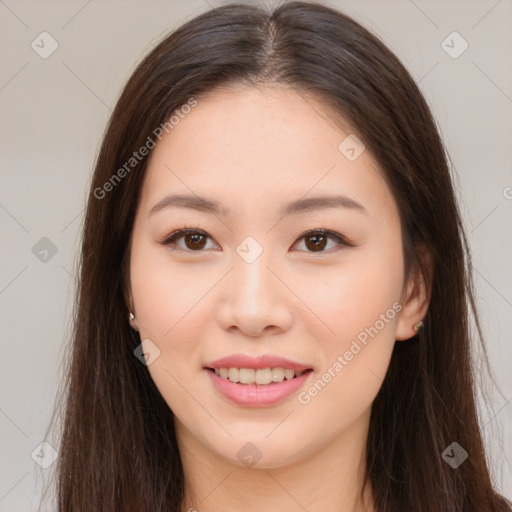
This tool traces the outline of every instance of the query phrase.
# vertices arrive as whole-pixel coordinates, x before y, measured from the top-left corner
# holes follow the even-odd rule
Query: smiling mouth
[[[312,368],[301,371],[296,371],[292,369],[279,367],[259,369],[245,368],[237,368],[231,367],[229,368],[206,368],[221,378],[237,384],[263,386],[267,386],[280,383],[285,381],[292,380],[304,374],[311,372]]]

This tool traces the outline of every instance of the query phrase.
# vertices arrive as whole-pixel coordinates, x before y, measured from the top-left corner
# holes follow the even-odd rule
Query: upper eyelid
[[[297,237],[296,242],[308,235],[318,233],[323,234],[329,238],[336,240],[338,243],[353,247],[355,245],[343,235],[325,228],[313,228],[304,232]],[[214,238],[205,231],[200,228],[192,227],[193,226],[180,229],[173,232],[164,238],[160,243],[165,244],[180,238],[188,233],[199,233],[216,242]],[[201,251],[187,251],[190,252],[203,252]]]

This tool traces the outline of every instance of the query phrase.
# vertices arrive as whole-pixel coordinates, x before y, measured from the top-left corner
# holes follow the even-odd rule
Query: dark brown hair
[[[179,511],[184,491],[184,477],[175,436],[172,413],[145,368],[133,354],[141,339],[129,327],[126,282],[129,242],[147,164],[146,156],[102,197],[97,193],[179,107],[217,87],[236,83],[251,86],[279,84],[318,98],[336,116],[350,124],[379,164],[397,202],[401,218],[407,269],[417,260],[419,246],[430,253],[431,300],[422,335],[408,342],[396,343],[386,378],[373,404],[367,446],[367,483],[371,484],[378,512],[496,512],[507,508],[501,497],[493,490],[477,418],[475,376],[470,354],[470,317],[476,317],[466,239],[456,203],[447,156],[429,108],[413,79],[396,57],[381,41],[346,15],[318,3],[290,2],[278,5],[272,12],[252,5],[231,4],[210,10],[186,23],[163,40],[144,58],[128,81],[113,111],[96,164],[85,216],[73,334],[64,386],[60,452],[56,475],[58,510],[62,512]],[[440,455],[455,440],[470,456],[455,470]],[[482,340],[477,319],[476,339]]]

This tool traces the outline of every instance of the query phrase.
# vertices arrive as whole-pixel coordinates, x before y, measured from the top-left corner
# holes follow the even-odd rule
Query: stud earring
[[[418,335],[422,333],[424,328],[424,325],[422,321],[418,321],[413,327],[414,330]]]
[[[133,313],[131,311],[129,314],[129,319],[132,323],[135,318]]]

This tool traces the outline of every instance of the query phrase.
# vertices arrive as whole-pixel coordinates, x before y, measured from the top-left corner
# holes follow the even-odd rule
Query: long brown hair
[[[504,500],[493,490],[477,416],[474,368],[470,357],[470,316],[476,319],[476,339],[482,341],[473,296],[468,248],[453,189],[448,159],[431,113],[414,80],[392,52],[381,41],[349,17],[319,3],[286,2],[271,10],[244,4],[228,4],[199,15],[170,34],[144,58],[126,84],[112,114],[95,167],[87,208],[83,233],[77,297],[73,321],[73,336],[63,389],[62,431],[56,475],[58,511],[63,512],[179,511],[184,492],[184,477],[171,412],[145,368],[133,354],[141,339],[129,328],[126,295],[129,242],[148,156],[132,161],[133,156],[180,107],[221,85],[240,83],[249,85],[284,84],[301,93],[315,95],[340,119],[348,122],[378,162],[396,200],[401,216],[407,269],[419,260],[417,248],[424,247],[431,256],[431,299],[423,334],[408,342],[396,343],[387,375],[373,404],[367,446],[367,477],[378,512],[494,512],[507,509]],[[444,461],[441,453],[455,441],[470,455],[456,470]]]

